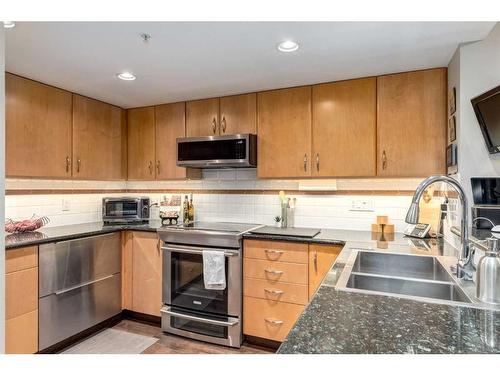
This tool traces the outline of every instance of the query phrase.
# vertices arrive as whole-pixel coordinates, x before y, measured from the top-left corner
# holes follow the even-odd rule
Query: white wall
[[[5,140],[5,86],[4,73],[5,69],[4,58],[4,29],[3,26],[0,30],[0,200],[3,200],[4,193],[5,169],[4,170]],[[5,258],[4,237],[0,235],[0,353],[5,353],[5,329],[4,325],[5,319],[5,267],[4,262]],[[0,222],[4,222],[4,206],[0,210]]]
[[[449,80],[450,86],[455,85],[457,89],[457,131],[459,170],[460,180],[466,189],[469,200],[472,204],[472,195],[470,183],[470,178],[475,176],[484,177],[500,177],[500,154],[490,155],[486,147],[474,112],[470,100],[475,97],[492,88],[500,85],[500,24],[497,24],[488,37],[481,41],[461,46],[450,63],[449,68]]]

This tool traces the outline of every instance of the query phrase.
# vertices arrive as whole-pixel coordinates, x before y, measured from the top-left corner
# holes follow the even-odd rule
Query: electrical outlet
[[[70,201],[66,199],[62,199],[62,211],[70,211]]]
[[[372,200],[362,199],[355,199],[351,201],[351,211],[374,211],[374,207],[373,202]]]

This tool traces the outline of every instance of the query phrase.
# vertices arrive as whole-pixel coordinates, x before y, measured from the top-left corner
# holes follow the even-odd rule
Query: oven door
[[[210,314],[239,317],[241,313],[241,256],[238,250],[206,248],[212,250],[218,250],[224,252],[225,256],[226,288],[222,290],[205,289],[203,274],[203,247],[186,246],[182,245],[165,244],[163,248],[163,302],[172,307],[197,311]]]
[[[139,220],[142,214],[141,211],[141,199],[103,199],[103,220],[108,221],[124,221]]]
[[[208,342],[236,347],[240,347],[242,339],[241,319],[233,317],[223,317],[216,315],[197,312],[166,306],[161,309],[162,321],[162,330],[171,333]]]

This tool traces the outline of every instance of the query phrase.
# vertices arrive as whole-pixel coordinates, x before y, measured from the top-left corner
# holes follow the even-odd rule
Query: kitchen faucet
[[[405,221],[410,224],[417,224],[419,217],[419,200],[429,185],[438,182],[443,182],[453,187],[458,192],[458,196],[461,203],[462,210],[460,238],[461,238],[461,250],[459,254],[456,270],[456,274],[458,278],[462,278],[466,280],[471,280],[473,269],[471,259],[472,261],[472,252],[469,244],[468,221],[468,211],[467,198],[463,189],[459,183],[454,179],[450,177],[442,175],[434,175],[436,176],[431,176],[422,181],[416,188],[412,201],[407,213]]]

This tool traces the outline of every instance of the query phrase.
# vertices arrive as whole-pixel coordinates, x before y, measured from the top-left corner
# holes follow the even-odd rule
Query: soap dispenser
[[[476,297],[483,302],[496,304],[500,304],[500,248],[499,239],[492,237],[487,239],[487,249],[484,256],[480,258],[477,266],[476,281]]]

